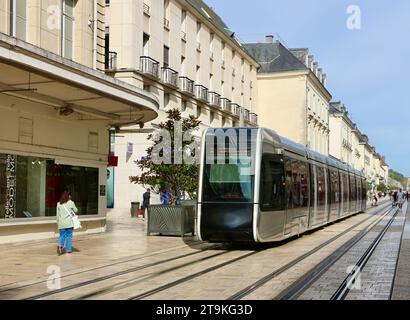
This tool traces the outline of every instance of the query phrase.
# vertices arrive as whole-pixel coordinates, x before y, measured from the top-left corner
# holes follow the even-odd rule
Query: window
[[[213,122],[215,118],[215,116],[214,112],[210,112],[210,124],[212,125]]]
[[[287,209],[308,208],[309,202],[309,187],[308,183],[309,181],[308,164],[298,160],[292,159],[285,159],[286,180],[287,192]]]
[[[99,172],[98,168],[82,167],[56,164],[54,160],[27,156],[20,156],[8,154],[0,154],[0,218],[26,218],[52,216],[56,216],[56,205],[63,191],[68,190],[72,195],[73,200],[79,210],[80,215],[91,215],[98,214],[98,202]]]
[[[168,93],[164,93],[164,109],[165,109],[167,108],[170,101],[170,94]]]
[[[181,111],[183,112],[187,110],[187,101],[186,100],[182,100],[181,107]]]
[[[63,0],[62,5],[62,36],[61,40],[62,40],[61,46],[62,50],[61,55],[68,59],[73,59],[73,45],[74,39],[73,41],[74,29],[74,0]]]
[[[181,13],[181,23],[183,30],[186,30],[186,20],[187,14],[186,10],[182,10]]]
[[[26,40],[27,28],[27,0],[10,0],[10,35],[18,38],[22,40]]]
[[[261,176],[260,197],[260,201],[261,211],[278,211],[285,210],[285,190],[283,184],[285,180],[283,163],[281,161],[281,157],[277,155],[264,154],[262,159]]]
[[[109,66],[109,62],[110,42],[110,30],[109,26],[106,26],[105,29],[105,68],[109,69],[108,68]]]
[[[165,68],[169,67],[169,47],[165,46],[164,45],[163,52],[163,65]]]
[[[200,118],[202,113],[202,108],[199,106],[197,106],[197,118]]]
[[[143,55],[145,56],[149,56],[149,44],[150,36],[148,34],[144,33],[143,34]]]
[[[185,75],[185,64],[186,58],[183,56],[181,56],[181,74]]]
[[[196,81],[198,84],[201,83],[200,74],[200,67],[198,64],[196,67]]]

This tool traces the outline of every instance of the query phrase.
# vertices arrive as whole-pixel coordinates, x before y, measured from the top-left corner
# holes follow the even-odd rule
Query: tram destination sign
[[[15,155],[7,155],[6,164],[6,194],[5,217],[8,218],[15,218],[16,208],[16,183],[17,163]]]

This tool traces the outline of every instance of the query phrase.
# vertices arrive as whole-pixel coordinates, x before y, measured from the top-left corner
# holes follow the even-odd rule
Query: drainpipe
[[[93,3],[93,46],[93,69],[96,70],[97,68],[97,22],[98,24],[97,17],[97,1],[99,0],[94,0]]]

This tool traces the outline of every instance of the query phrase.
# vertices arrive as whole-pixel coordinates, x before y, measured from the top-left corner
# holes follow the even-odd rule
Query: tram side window
[[[295,208],[308,207],[309,201],[309,186],[308,188],[309,179],[308,172],[309,174],[308,164],[302,161],[297,160],[293,159],[286,159],[285,161],[287,196],[287,208],[291,209]]]
[[[263,156],[262,162],[261,177],[260,200],[261,211],[280,211],[285,209],[284,188],[285,177],[284,176],[284,168],[279,156],[276,156],[267,154]]]
[[[316,167],[317,171],[317,186],[318,190],[317,194],[318,206],[321,206],[326,204],[326,183],[325,178],[326,180],[325,173],[325,169],[321,167],[318,166]]]
[[[350,183],[350,199],[351,201],[355,201],[357,196],[356,180],[354,176],[350,175],[349,177]]]
[[[334,204],[339,203],[340,201],[340,184],[339,173],[336,171],[332,170],[330,171],[331,187],[331,203]]]
[[[343,181],[343,199],[345,208],[346,208],[347,202],[349,198],[348,199],[349,191],[349,186],[348,175],[344,173],[342,173]]]
[[[368,201],[367,200],[367,191],[366,180],[364,179],[363,178],[361,182],[362,184],[362,200]]]

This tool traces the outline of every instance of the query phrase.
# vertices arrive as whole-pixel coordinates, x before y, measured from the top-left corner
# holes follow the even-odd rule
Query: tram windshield
[[[255,167],[255,162],[254,160],[255,152],[252,146],[252,142],[255,142],[255,137],[251,137],[249,129],[248,143],[244,144],[243,151],[235,141],[236,138],[230,139],[231,147],[234,146],[233,150],[228,148],[228,141],[225,147],[223,145],[218,147],[215,144],[215,151],[216,159],[214,163],[206,161],[204,165],[203,187],[202,202],[230,202],[249,203],[253,202]],[[232,150],[234,151],[232,158]],[[231,153],[226,151],[231,150]]]

